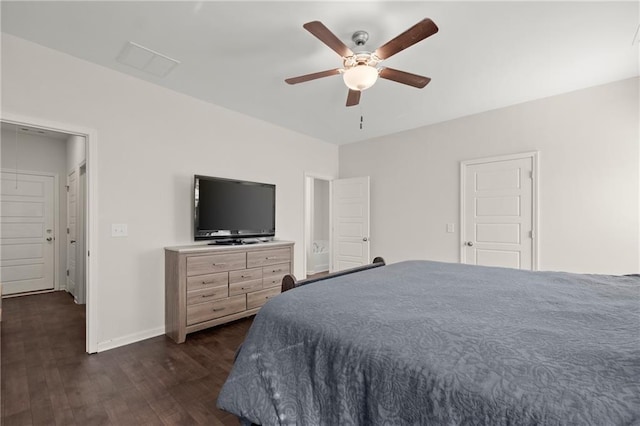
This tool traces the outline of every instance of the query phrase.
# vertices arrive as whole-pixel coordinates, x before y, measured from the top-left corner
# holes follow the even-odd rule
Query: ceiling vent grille
[[[150,74],[160,77],[166,77],[180,62],[176,60],[133,42],[128,41],[125,45],[117,58],[117,61]]]

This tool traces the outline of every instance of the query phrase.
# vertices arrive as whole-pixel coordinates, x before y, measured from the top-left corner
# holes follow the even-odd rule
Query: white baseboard
[[[113,339],[102,342],[98,342],[97,347],[97,352],[101,352],[123,346],[161,335],[165,333],[165,326],[160,327],[136,333],[131,334]]]
[[[321,272],[328,271],[329,269],[329,265],[327,262],[326,264],[322,264],[316,265],[315,269],[316,273]]]
[[[326,265],[320,265],[310,271],[307,271],[307,275],[313,275],[322,272],[328,272],[329,270],[329,266],[328,264]]]

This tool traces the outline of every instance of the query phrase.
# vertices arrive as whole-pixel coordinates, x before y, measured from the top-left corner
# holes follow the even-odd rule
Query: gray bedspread
[[[218,406],[250,422],[266,425],[408,425],[615,425],[640,424],[640,278],[525,271],[424,261],[408,261],[299,287],[270,300],[257,315],[218,399]]]

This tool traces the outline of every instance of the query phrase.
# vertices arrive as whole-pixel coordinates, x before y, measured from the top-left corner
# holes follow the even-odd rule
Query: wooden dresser
[[[255,314],[266,301],[280,293],[282,279],[285,274],[292,273],[293,263],[293,242],[283,241],[276,241],[249,245],[227,246],[196,245],[165,248],[165,333],[178,343],[185,342],[186,334]]]

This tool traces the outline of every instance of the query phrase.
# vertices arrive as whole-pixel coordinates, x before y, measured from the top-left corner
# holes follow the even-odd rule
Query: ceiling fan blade
[[[394,69],[390,68],[384,68],[379,72],[379,77],[389,80],[408,85],[418,88],[424,88],[431,80],[430,78]]]
[[[290,78],[285,79],[285,82],[289,84],[296,84],[308,81],[330,76],[335,75],[340,73],[340,69],[331,69],[333,70],[328,70],[310,74],[308,74],[296,77]]]
[[[361,92],[362,91],[352,90],[350,89],[348,93],[346,104],[347,107],[358,105],[360,100]]]
[[[375,53],[377,57],[383,60],[388,58],[397,53],[438,32],[438,28],[434,22],[429,18],[425,18],[404,32],[377,49]]]
[[[319,21],[312,21],[303,25],[304,28],[337,53],[343,57],[352,56],[354,53],[323,24]]]

